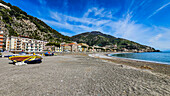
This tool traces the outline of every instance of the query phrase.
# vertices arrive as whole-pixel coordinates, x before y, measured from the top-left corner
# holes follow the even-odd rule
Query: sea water
[[[118,54],[120,53],[116,54],[110,54],[110,56],[114,56],[124,58],[134,59],[141,60],[154,62],[166,64],[170,65],[170,51],[163,51],[161,52],[152,52],[138,53],[122,53]]]

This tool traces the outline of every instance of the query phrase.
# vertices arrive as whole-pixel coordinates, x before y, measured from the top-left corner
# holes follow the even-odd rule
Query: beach
[[[106,53],[89,54],[85,54],[81,53],[82,54],[62,54],[55,56],[43,57],[43,62],[40,64],[32,64],[17,66],[8,63],[11,62],[6,58],[0,58],[0,95],[3,96],[128,96],[170,96],[170,74],[169,65],[160,65],[160,64],[138,61],[129,60],[111,57],[106,56]],[[149,67],[140,67],[145,65]]]
[[[108,55],[113,53],[97,53],[95,54],[90,54],[91,57],[100,58],[100,59],[109,61],[115,63],[129,66],[137,68],[137,69],[148,69],[148,70],[153,72],[159,74],[159,73],[168,75],[169,77],[170,75],[170,65],[166,64],[163,64],[155,62],[140,60],[131,59],[127,58],[126,60],[126,58],[122,58],[109,56]],[[144,67],[145,65],[145,68]]]

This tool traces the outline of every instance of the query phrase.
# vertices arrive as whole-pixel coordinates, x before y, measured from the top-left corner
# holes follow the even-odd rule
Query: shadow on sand
[[[29,62],[26,64],[41,64],[43,62],[41,61],[37,62]],[[7,63],[10,64],[15,65],[15,62],[11,62]]]

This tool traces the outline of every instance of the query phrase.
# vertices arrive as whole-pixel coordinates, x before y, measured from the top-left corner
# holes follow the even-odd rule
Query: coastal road
[[[149,71],[145,70],[138,69],[124,65],[108,62],[104,61],[100,59],[94,58],[84,55],[62,55],[64,56],[44,57],[42,64],[32,64],[20,66],[16,66],[8,63],[10,61],[6,58],[0,58],[0,96],[128,96],[170,96],[170,77],[162,74],[153,73]]]

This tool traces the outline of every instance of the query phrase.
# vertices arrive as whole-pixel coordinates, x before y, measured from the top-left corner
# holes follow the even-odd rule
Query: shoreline
[[[128,58],[122,57],[113,56],[109,56],[111,54],[106,54],[107,56],[111,57],[115,57],[129,60],[133,60],[146,62],[155,63],[159,64],[170,65],[170,63],[168,63],[156,61],[145,60],[139,59]],[[110,53],[113,54],[125,54],[123,53]]]
[[[139,69],[144,70],[148,70],[154,73],[159,73],[170,76],[170,65],[156,62],[145,61],[141,60],[135,59],[122,58],[116,57],[108,56],[108,54],[114,54],[114,53],[98,53],[94,54],[89,54],[90,57],[98,58],[103,60],[110,61],[110,62],[122,65],[124,65]],[[117,54],[116,52],[115,55],[116,54]]]

